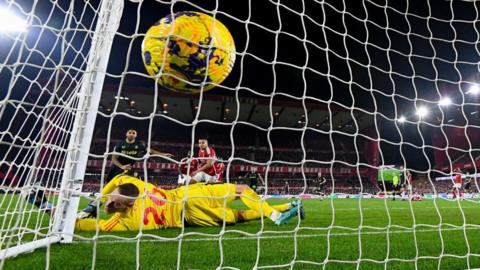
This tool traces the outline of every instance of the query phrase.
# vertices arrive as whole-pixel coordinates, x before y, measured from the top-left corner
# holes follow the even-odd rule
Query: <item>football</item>
[[[158,83],[171,90],[184,93],[197,93],[202,90],[207,91],[222,83],[232,70],[235,60],[235,46],[233,38],[229,31],[221,22],[206,14],[198,12],[186,11],[188,12],[179,12],[165,17],[149,28],[142,43],[142,58],[148,74],[157,79]]]

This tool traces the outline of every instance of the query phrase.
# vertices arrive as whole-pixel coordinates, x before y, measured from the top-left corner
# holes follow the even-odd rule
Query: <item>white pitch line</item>
[[[420,206],[416,209],[414,205],[413,209],[414,211],[422,209],[435,209],[437,208],[441,210],[444,209],[458,209],[461,207],[455,206],[441,206],[437,207],[425,206]],[[358,207],[351,207],[347,208],[333,207],[335,208],[335,212],[340,211],[358,211],[359,209]],[[360,209],[364,210],[374,210],[376,211],[381,210],[385,210],[385,207],[363,207]],[[406,206],[404,207],[388,207],[388,210],[406,210],[410,211],[410,207]],[[480,209],[480,205],[478,206],[461,206],[462,209],[476,208]],[[8,210],[12,210],[9,208],[0,208],[0,212],[4,213]],[[38,213],[39,211],[37,208],[35,211],[31,211],[31,213]],[[330,206],[326,206],[326,207],[329,211],[331,208]],[[102,208],[100,211],[103,212]]]
[[[221,241],[242,240],[255,240],[259,238],[262,239],[274,239],[301,238],[327,237],[328,233],[323,233],[321,234],[301,234],[296,236],[289,234],[285,235],[285,234],[274,236],[263,236],[257,237],[253,236],[233,237],[223,237]],[[189,238],[181,240],[184,242],[190,242],[213,241],[218,242],[220,237],[206,237],[204,238]],[[104,243],[108,244],[113,243],[136,243],[139,239],[129,239],[125,240],[100,240],[96,243]],[[140,240],[140,242],[169,242],[180,241],[176,238],[171,239],[150,239]],[[348,232],[344,233],[330,233],[329,236],[346,236],[359,235],[358,232]],[[374,231],[370,232],[361,232],[360,235],[370,235],[387,234],[386,231]],[[413,233],[414,230],[401,230],[397,231],[390,231],[389,234],[396,234]],[[438,229],[420,229],[415,231],[416,233],[433,232],[438,232]],[[94,241],[91,240],[78,240],[71,243],[78,244],[88,244]],[[441,232],[448,231],[454,231],[463,230],[463,228],[448,228],[446,229],[442,229]],[[480,228],[465,228],[465,230],[480,230]]]
[[[414,212],[415,210],[426,209],[452,209],[456,209],[463,208],[461,209],[475,208],[479,208],[480,210],[480,206],[462,206],[460,207],[456,206],[434,207],[418,206],[416,209],[416,206],[413,206]],[[384,207],[362,207],[361,210],[386,210],[386,208]],[[335,208],[335,211],[353,211],[355,210],[357,211],[361,208]],[[410,210],[410,208],[408,207],[388,207],[388,210]],[[331,209],[331,207],[327,207],[325,208]],[[307,209],[308,211],[308,206]]]

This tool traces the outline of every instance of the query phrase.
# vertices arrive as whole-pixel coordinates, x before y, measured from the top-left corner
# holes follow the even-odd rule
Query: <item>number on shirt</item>
[[[164,225],[165,223],[165,210],[162,210],[162,212],[159,216],[158,210],[153,207],[146,207],[144,211],[144,218],[143,222],[145,226],[146,225],[149,224],[150,220],[149,219],[150,213],[152,217],[153,215],[153,221],[154,221],[156,225]]]

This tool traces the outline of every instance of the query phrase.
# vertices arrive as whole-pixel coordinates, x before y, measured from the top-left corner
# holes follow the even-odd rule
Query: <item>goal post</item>
[[[78,93],[79,98],[72,135],[71,136],[62,180],[54,219],[53,232],[59,234],[63,242],[72,242],[77,210],[79,203],[80,194],[87,165],[94,127],[101,95],[112,43],[120,22],[123,9],[123,0],[114,0],[112,1],[102,1],[99,16],[92,41],[92,45],[87,67],[83,79],[80,90]]]
[[[43,135],[39,140],[38,148],[33,148],[34,161],[31,167],[32,172],[27,172],[30,176],[26,185],[33,185],[36,180],[38,167],[43,162],[56,165],[60,164],[59,168],[64,168],[57,176],[58,182],[50,181],[50,185],[44,188],[51,192],[58,193],[56,201],[53,223],[48,231],[37,239],[24,243],[20,241],[16,244],[9,241],[0,249],[0,260],[13,256],[52,244],[59,241],[67,243],[72,241],[80,194],[89,156],[89,151],[99,104],[113,40],[117,31],[123,11],[123,0],[109,0],[100,2],[96,20],[96,26],[92,29],[79,29],[67,30],[70,26],[75,7],[74,1],[72,1],[67,12],[69,18],[65,29],[59,29],[60,34],[64,31],[84,31],[92,34],[87,63],[83,70],[75,70],[81,74],[80,83],[67,90],[62,90],[63,84],[55,84],[53,99],[55,99],[55,93],[68,92],[69,99],[66,103],[70,106],[63,109],[71,111],[73,123],[68,130],[62,130],[66,133],[61,135],[69,139],[67,148],[61,151],[67,152],[63,159],[59,159],[52,163],[48,158],[42,150],[45,146],[43,137],[45,133],[54,132],[50,125],[62,125],[55,122],[55,115],[53,116],[46,111],[38,121],[42,121],[42,117],[46,118],[40,131]],[[15,193],[23,187],[9,185],[4,191]],[[2,231],[1,235],[5,237],[9,234],[18,229],[14,226]],[[58,65],[59,73],[62,73],[63,55]],[[59,147],[54,140],[46,143]],[[24,205],[21,197],[19,205]],[[63,43],[61,52],[65,53]],[[27,193],[37,191],[29,189]],[[39,212],[46,212],[42,208]],[[3,220],[5,222],[6,214]],[[60,42],[68,42],[64,40]]]

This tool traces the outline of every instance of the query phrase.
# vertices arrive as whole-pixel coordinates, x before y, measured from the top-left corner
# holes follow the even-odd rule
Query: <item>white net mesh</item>
[[[18,245],[25,242],[44,238],[50,231],[52,223],[45,213],[51,207],[44,203],[49,198],[53,198],[58,191],[62,176],[78,98],[79,87],[85,70],[98,8],[91,5],[77,5],[65,3],[25,2],[8,1],[2,5],[3,19],[1,59],[0,75],[2,79],[1,122],[1,165],[2,177],[0,184],[2,193],[1,202],[1,244],[2,249]],[[37,200],[39,208],[26,202]]]
[[[478,4],[474,1],[295,1],[126,1],[110,53],[101,54],[102,46],[92,48],[103,1],[7,1],[3,7],[27,21],[28,30],[0,32],[0,75],[2,79],[0,122],[1,191],[0,202],[0,246],[2,250],[44,240],[48,248],[12,260],[2,258],[2,267],[35,268],[40,257],[49,266],[108,268],[186,269],[191,268],[248,269],[286,268],[311,269],[459,269],[480,267],[480,253],[477,169],[480,165],[480,137],[478,91]],[[220,162],[226,166],[223,182],[251,185],[269,204],[276,205],[302,198],[307,215],[306,220],[292,219],[286,227],[276,227],[266,216],[257,221],[229,226],[222,220],[219,226],[204,228],[186,226],[164,230],[146,230],[147,223],[159,217],[154,213],[142,211],[140,229],[126,232],[111,232],[116,223],[101,224],[110,217],[99,207],[96,228],[91,232],[75,231],[72,245],[49,245],[73,234],[68,229],[75,220],[77,198],[81,195],[80,208],[86,207],[91,198],[85,195],[99,192],[110,179],[111,157],[120,153],[115,144],[124,141],[127,129],[135,129],[147,148],[175,154],[173,159],[147,152],[138,156],[130,174],[166,190],[176,188],[180,159],[196,157],[196,140],[207,134]],[[189,95],[166,90],[146,73],[142,61],[141,44],[148,28],[161,18],[178,12],[193,10],[211,15],[225,24],[232,34],[237,49],[235,66],[227,80],[213,90]],[[98,106],[86,106],[82,93],[90,88],[103,87]],[[453,199],[451,191],[457,168],[463,169],[463,186],[453,194],[463,200]],[[88,152],[86,170],[75,164]],[[187,225],[189,209],[181,212],[181,224]],[[93,138],[89,150],[81,140],[84,136]],[[108,69],[103,73],[99,58],[108,60]],[[50,203],[60,209],[53,222]],[[86,111],[95,112],[95,117],[77,119]],[[395,174],[405,186],[395,189]],[[146,211],[148,195],[138,207]],[[412,184],[407,180],[406,171],[412,172]],[[396,165],[397,170],[384,170],[387,165]],[[105,74],[105,83],[94,80]],[[83,182],[83,194],[75,188]],[[246,209],[234,202],[233,209]]]

